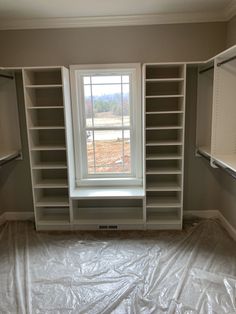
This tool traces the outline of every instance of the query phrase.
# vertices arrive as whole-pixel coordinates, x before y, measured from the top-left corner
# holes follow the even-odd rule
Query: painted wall
[[[230,20],[227,25],[227,40],[226,44],[228,48],[229,47],[236,44],[236,16]]]
[[[1,66],[61,65],[85,63],[145,62],[192,61],[204,60],[224,50],[227,27],[226,23],[200,23],[196,24],[162,25],[152,26],[122,27],[101,28],[46,30],[0,31],[0,39],[1,45],[0,54]],[[216,175],[201,158],[196,158],[194,154],[195,134],[195,103],[193,97],[196,90],[196,82],[192,73],[194,88],[190,85],[190,94],[187,106],[186,145],[185,194],[184,205],[186,210],[213,209],[218,208],[218,200],[213,196],[218,195],[219,185]],[[21,108],[20,112],[23,142],[24,160],[8,166],[1,170],[0,189],[0,208],[9,211],[32,211],[32,195],[30,189],[30,182],[26,135],[23,104],[20,103]]]

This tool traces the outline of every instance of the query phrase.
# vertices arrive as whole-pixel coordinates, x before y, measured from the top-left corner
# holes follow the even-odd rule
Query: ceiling
[[[39,0],[0,0],[0,29],[42,28],[73,27],[100,26],[123,25],[138,25],[153,24],[178,23],[216,21],[222,21],[229,20],[236,12],[236,0]]]

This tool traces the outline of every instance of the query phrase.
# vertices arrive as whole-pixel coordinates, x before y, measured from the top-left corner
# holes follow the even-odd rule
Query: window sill
[[[144,198],[145,194],[144,189],[143,187],[135,187],[129,186],[131,187],[117,187],[113,188],[107,187],[93,187],[95,188],[87,187],[77,188],[71,191],[70,196],[73,199],[84,199],[91,198],[96,199],[103,198],[107,199],[118,198]]]

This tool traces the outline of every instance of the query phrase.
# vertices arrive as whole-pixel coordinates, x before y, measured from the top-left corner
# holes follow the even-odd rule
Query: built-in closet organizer
[[[213,167],[220,167],[236,177],[236,108],[235,104],[236,94],[236,45],[213,58],[200,67],[199,72],[198,99],[197,118],[197,136],[196,143],[197,151],[199,154],[207,156],[210,160]]]
[[[183,197],[184,148],[185,110],[186,64],[170,64],[145,64],[143,68],[144,104],[144,124],[145,180],[146,199],[145,203],[146,225],[146,229],[182,229]]]
[[[69,229],[71,221],[70,216],[70,205],[68,175],[67,154],[67,145],[65,125],[66,108],[70,108],[69,87],[68,69],[61,67],[32,67],[30,68],[23,68],[23,80],[25,104],[31,170],[32,186],[36,227],[38,229]]]
[[[21,158],[21,143],[19,122],[18,107],[17,93],[16,86],[16,77],[18,74],[18,72],[12,71],[5,69],[1,69],[0,72],[0,167],[12,160],[17,158]]]

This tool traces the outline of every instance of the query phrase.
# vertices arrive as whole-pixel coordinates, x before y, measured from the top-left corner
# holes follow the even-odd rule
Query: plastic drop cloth
[[[34,313],[52,314],[77,313],[93,314],[100,313],[130,314],[141,313],[236,313],[236,244],[228,235],[217,221],[211,220],[205,220],[193,226],[188,225],[183,232],[168,232],[164,231],[148,232],[99,232],[89,233],[85,232],[63,233],[36,233],[32,222],[19,222],[7,223],[0,227],[0,313]]]

